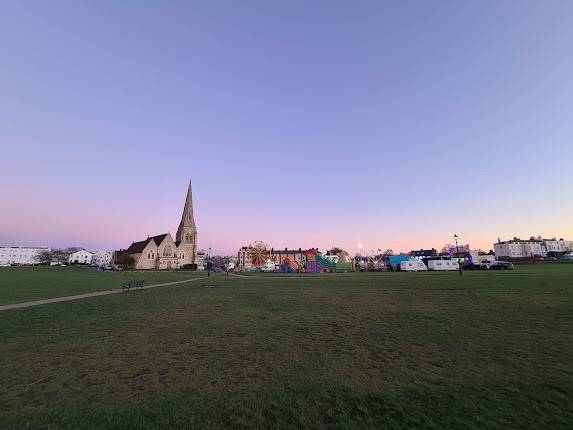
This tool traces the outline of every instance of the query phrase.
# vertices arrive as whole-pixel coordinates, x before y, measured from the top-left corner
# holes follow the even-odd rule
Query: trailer
[[[394,271],[399,270],[401,262],[410,260],[410,257],[407,255],[389,255],[385,257],[387,267]]]
[[[459,271],[459,263],[454,260],[428,260],[428,269],[432,271]]]
[[[401,261],[400,264],[400,271],[418,272],[419,271],[427,271],[428,269],[424,263],[422,261],[413,259],[411,260],[405,261]]]

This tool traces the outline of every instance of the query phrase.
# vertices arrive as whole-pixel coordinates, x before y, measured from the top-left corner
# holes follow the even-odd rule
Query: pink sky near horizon
[[[533,217],[508,223],[501,223],[490,217],[484,216],[485,223],[480,226],[466,224],[460,220],[443,219],[435,222],[421,220],[394,229],[380,218],[378,224],[366,215],[339,223],[325,215],[306,216],[303,207],[293,210],[294,222],[272,221],[277,215],[274,209],[267,214],[261,206],[252,210],[235,210],[223,200],[209,198],[209,190],[194,187],[195,217],[198,229],[198,245],[200,249],[212,248],[213,253],[233,255],[239,248],[259,239],[275,249],[317,247],[323,251],[333,246],[342,247],[352,254],[358,252],[358,244],[362,244],[364,254],[389,248],[397,252],[407,252],[414,249],[440,248],[447,243],[453,243],[453,233],[458,234],[461,243],[468,243],[474,248],[491,249],[498,237],[504,240],[517,236],[523,238],[539,235],[573,240],[573,228],[550,218]],[[187,185],[183,182],[175,185],[168,196],[152,199],[142,193],[125,196],[96,195],[70,192],[66,196],[66,190],[48,190],[33,199],[22,199],[13,203],[12,210],[6,213],[0,229],[1,246],[35,246],[46,245],[54,247],[80,246],[91,250],[127,248],[133,241],[144,240],[147,236],[170,232],[174,237],[180,219]],[[138,210],[151,200],[160,203],[145,210]],[[58,205],[50,206],[49,201],[67,202],[69,206]],[[98,200],[107,204],[104,209],[98,204]],[[313,221],[304,222],[305,218]]]

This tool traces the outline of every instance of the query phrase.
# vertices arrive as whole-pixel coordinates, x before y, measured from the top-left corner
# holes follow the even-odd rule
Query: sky
[[[214,253],[230,254],[258,239],[276,248],[341,247],[354,254],[360,242],[366,251],[391,248],[397,251],[444,246],[455,234],[475,248],[491,249],[494,240],[535,235],[573,239],[573,25],[573,2],[568,0],[362,1],[105,1],[5,1],[0,1],[0,245],[82,246],[91,249],[120,249],[151,235],[177,231],[188,183],[192,179],[199,249],[211,247]]]

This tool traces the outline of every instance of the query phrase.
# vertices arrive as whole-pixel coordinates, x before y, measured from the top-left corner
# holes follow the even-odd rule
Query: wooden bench
[[[144,285],[144,280],[129,280],[131,281],[126,281],[122,286],[123,290],[128,291],[130,291],[131,288],[142,288]]]

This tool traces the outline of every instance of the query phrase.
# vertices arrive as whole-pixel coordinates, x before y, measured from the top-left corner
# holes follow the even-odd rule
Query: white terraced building
[[[38,264],[37,256],[43,251],[51,251],[50,247],[36,247],[17,246],[13,247],[0,247],[0,265],[16,264],[19,265],[29,265]]]
[[[69,255],[69,256],[68,260],[69,264],[89,264],[92,262],[92,258],[94,254],[88,251],[84,250],[80,250]]]
[[[567,241],[563,239],[545,239],[539,237],[526,240],[522,240],[518,238],[506,241],[500,241],[494,244],[494,250],[496,259],[521,259],[537,257],[545,257],[553,253],[564,253],[573,251],[573,241]]]

